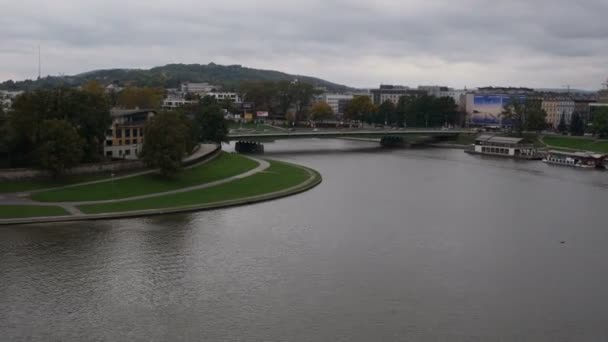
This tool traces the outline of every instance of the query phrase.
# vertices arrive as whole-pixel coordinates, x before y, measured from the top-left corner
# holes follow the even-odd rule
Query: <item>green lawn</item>
[[[23,218],[39,217],[52,216],[59,216],[70,215],[63,208],[54,206],[38,206],[16,205],[0,205],[0,219]]]
[[[216,202],[237,199],[257,195],[265,194],[277,191],[301,184],[309,178],[309,173],[304,169],[288,164],[271,161],[271,167],[265,171],[246,178],[213,187],[177,194],[157,197],[146,199],[107,204],[78,206],[80,210],[88,214],[133,211],[151,209],[173,208],[186,206],[201,205]]]
[[[544,136],[543,141],[550,147],[564,148],[595,152],[602,153],[608,153],[608,140],[596,140],[588,138],[570,137],[548,136]]]
[[[63,178],[55,180],[50,179],[46,180],[30,181],[32,180],[22,181],[0,182],[0,193],[7,193],[24,192],[41,189],[58,187],[91,181],[100,180],[109,177],[109,173],[100,173],[96,174],[72,176],[67,176]]]
[[[32,199],[44,202],[88,201],[118,199],[160,192],[169,191],[214,181],[242,173],[257,167],[258,163],[252,160],[236,154],[222,153],[219,157],[209,162],[190,169],[186,169],[169,179],[164,178],[155,173],[123,179],[119,180],[54,190],[33,194]]]

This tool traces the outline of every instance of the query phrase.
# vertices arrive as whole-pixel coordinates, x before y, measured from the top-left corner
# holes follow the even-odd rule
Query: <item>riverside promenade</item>
[[[260,185],[262,191],[254,194],[244,191],[242,196],[208,201],[201,199],[200,203],[173,206],[173,202],[166,207],[127,211],[97,213],[83,212],[82,208],[88,208],[107,205],[112,206],[150,200],[166,200],[176,196],[184,195],[193,197],[201,191],[221,191],[222,186],[238,185],[239,181],[249,181],[253,176],[260,175],[267,178],[277,172],[270,170],[271,162],[261,159],[248,156],[240,156],[239,158],[255,163],[255,167],[240,173],[216,180],[170,190],[120,198],[112,199],[81,201],[60,201],[54,202],[40,201],[33,198],[37,194],[92,185],[113,186],[113,182],[148,175],[156,170],[146,171],[116,178],[111,181],[107,179],[70,185],[62,187],[49,188],[20,193],[6,194],[0,194],[0,207],[12,207],[16,210],[21,210],[45,208],[63,210],[64,214],[44,216],[4,218],[0,218],[0,225],[59,222],[133,217],[202,210],[248,204],[282,197],[309,189],[320,183],[322,177],[315,171],[301,166],[285,163],[280,163],[287,167],[303,171],[306,175],[293,184],[288,184],[282,188],[270,187],[268,192],[263,191],[263,184]],[[204,172],[205,163],[210,163],[219,156],[226,153],[210,145],[199,148],[196,156],[191,156],[191,160],[204,160],[186,168],[200,168],[195,171]],[[280,178],[281,174],[276,174],[276,178]]]

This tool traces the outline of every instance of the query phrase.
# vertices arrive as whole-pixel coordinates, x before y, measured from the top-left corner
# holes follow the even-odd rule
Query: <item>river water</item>
[[[266,144],[267,157],[303,164],[322,172],[323,183],[310,191],[292,197],[249,206],[189,214],[97,222],[0,227],[0,341],[608,341],[608,172],[590,171],[551,166],[538,162],[521,162],[467,155],[460,150],[436,149],[384,151],[370,143],[335,140],[296,140]]]

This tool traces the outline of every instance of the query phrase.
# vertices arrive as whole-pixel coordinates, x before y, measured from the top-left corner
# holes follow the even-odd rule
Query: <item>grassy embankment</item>
[[[582,137],[553,136],[552,136],[545,136],[542,140],[549,148],[560,149],[575,150],[584,151],[588,151],[608,154],[608,140],[598,140],[590,138]]]
[[[47,202],[72,202],[106,200],[119,199],[174,190],[219,180],[243,173],[257,167],[258,163],[252,160],[236,154],[222,153],[219,157],[207,163],[183,170],[168,180],[155,173],[121,179],[113,181],[109,180],[105,182],[47,191],[34,194],[30,197],[36,201]]]
[[[280,162],[271,161],[271,167],[265,171],[246,178],[208,188],[183,193],[117,203],[78,206],[78,208],[85,213],[90,214],[135,211],[151,209],[161,209],[197,206],[225,201],[235,200],[272,193],[302,184],[310,177],[308,171],[300,167]]]
[[[110,177],[110,173],[98,173],[96,174],[67,176],[57,179],[31,180],[0,182],[0,193],[9,193],[24,192],[42,189],[59,187],[63,186],[104,179]]]
[[[63,208],[54,206],[42,206],[10,205],[0,205],[0,219],[26,218],[35,217],[59,216],[70,215]]]

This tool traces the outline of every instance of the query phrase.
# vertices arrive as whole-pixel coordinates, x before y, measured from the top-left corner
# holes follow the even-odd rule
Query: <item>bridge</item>
[[[377,137],[392,136],[410,136],[415,135],[453,137],[462,134],[470,134],[475,132],[471,130],[431,130],[409,129],[384,130],[350,130],[324,131],[320,130],[316,131],[283,131],[257,133],[253,132],[249,133],[233,133],[228,135],[229,141],[268,141],[285,139],[304,138],[327,138],[350,137],[364,136],[369,137],[373,136]]]
[[[228,140],[237,142],[235,148],[237,152],[250,153],[263,153],[264,149],[263,142],[285,139],[322,138],[361,137],[381,137],[380,144],[386,147],[397,147],[406,145],[406,137],[418,138],[416,144],[424,144],[443,139],[455,138],[460,134],[470,134],[474,131],[464,129],[458,130],[440,130],[418,129],[395,129],[389,130],[383,129],[381,130],[341,130],[323,131],[319,130],[297,131],[285,131],[269,132],[233,133],[228,135]],[[409,145],[415,145],[411,141]],[[423,137],[426,139],[419,139]]]

